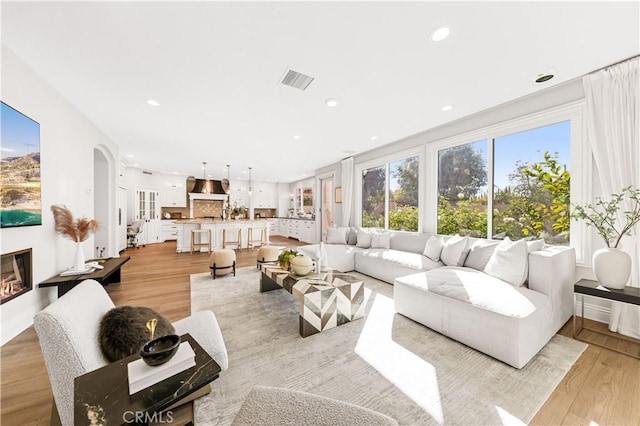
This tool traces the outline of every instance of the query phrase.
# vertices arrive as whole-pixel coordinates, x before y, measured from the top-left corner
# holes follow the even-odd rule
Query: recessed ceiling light
[[[555,77],[558,73],[556,69],[552,67],[548,69],[535,75],[534,79],[535,83],[543,83],[548,81]]]
[[[175,171],[172,173],[177,175],[178,173],[179,172]]]
[[[242,173],[245,174],[248,172],[245,170],[243,170]]]
[[[299,135],[293,135],[293,139],[296,139],[297,140],[301,138]]]
[[[333,107],[337,106],[338,103],[336,99],[334,98],[329,98],[325,100],[325,104],[329,107]]]
[[[440,110],[444,112],[449,111],[453,109],[453,106],[451,105],[447,105],[440,108],[442,109]]]
[[[370,140],[374,141],[377,140],[377,136],[372,136],[371,135]]]
[[[138,167],[141,165],[137,163],[135,163],[131,166]]]
[[[302,174],[302,177],[306,177],[308,175],[306,174]]]
[[[132,158],[135,156],[132,154],[128,154],[127,156],[128,158]]]
[[[147,104],[152,105],[150,106],[158,107],[160,105],[159,102],[153,99],[149,99],[148,101],[147,99]]]
[[[449,36],[451,31],[449,27],[445,26],[441,26],[433,31],[431,34],[431,40],[436,42],[441,41],[445,39]]]

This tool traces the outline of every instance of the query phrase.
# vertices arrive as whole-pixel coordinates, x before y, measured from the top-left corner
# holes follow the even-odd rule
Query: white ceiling
[[[231,164],[231,177],[246,177],[241,171],[253,166],[253,180],[294,181],[313,174],[315,170],[348,156],[348,151],[361,152],[563,82],[640,53],[638,2],[465,2],[254,2],[2,2],[2,42],[66,97],[119,146],[121,155],[140,167],[166,173],[202,176],[201,161],[208,161],[207,171],[215,178],[225,177],[224,164]],[[287,66],[316,78],[305,92],[279,84]],[[451,36],[438,44],[430,40],[429,33],[444,23],[452,28]],[[560,74],[545,84],[532,83],[536,74],[553,66]],[[336,108],[327,108],[325,100],[332,97],[340,102]],[[160,107],[147,106],[147,99],[157,99]],[[454,105],[450,112],[441,112],[441,106]]]

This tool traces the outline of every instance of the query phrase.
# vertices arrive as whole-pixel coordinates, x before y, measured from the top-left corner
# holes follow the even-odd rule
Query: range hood
[[[200,179],[195,179],[195,184],[189,193],[202,194],[222,194],[226,195],[222,185],[222,182],[218,180]]]

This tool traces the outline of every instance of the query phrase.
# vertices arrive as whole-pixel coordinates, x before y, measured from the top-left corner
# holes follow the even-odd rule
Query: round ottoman
[[[267,263],[278,262],[279,248],[274,246],[263,246],[258,249],[257,256],[257,268],[259,268],[261,263]]]
[[[217,276],[224,275],[231,273],[232,271],[235,277],[236,263],[236,258],[235,251],[230,249],[215,249],[210,256],[209,261],[212,276],[215,281]]]

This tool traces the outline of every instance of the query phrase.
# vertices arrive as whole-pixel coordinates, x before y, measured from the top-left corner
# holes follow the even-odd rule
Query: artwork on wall
[[[336,187],[335,190],[335,203],[342,203],[342,188],[340,187]]]
[[[1,153],[0,184],[1,197],[0,214],[0,224],[1,228],[24,226],[42,225],[41,185],[40,164],[40,127],[38,123],[1,101],[0,122]]]

